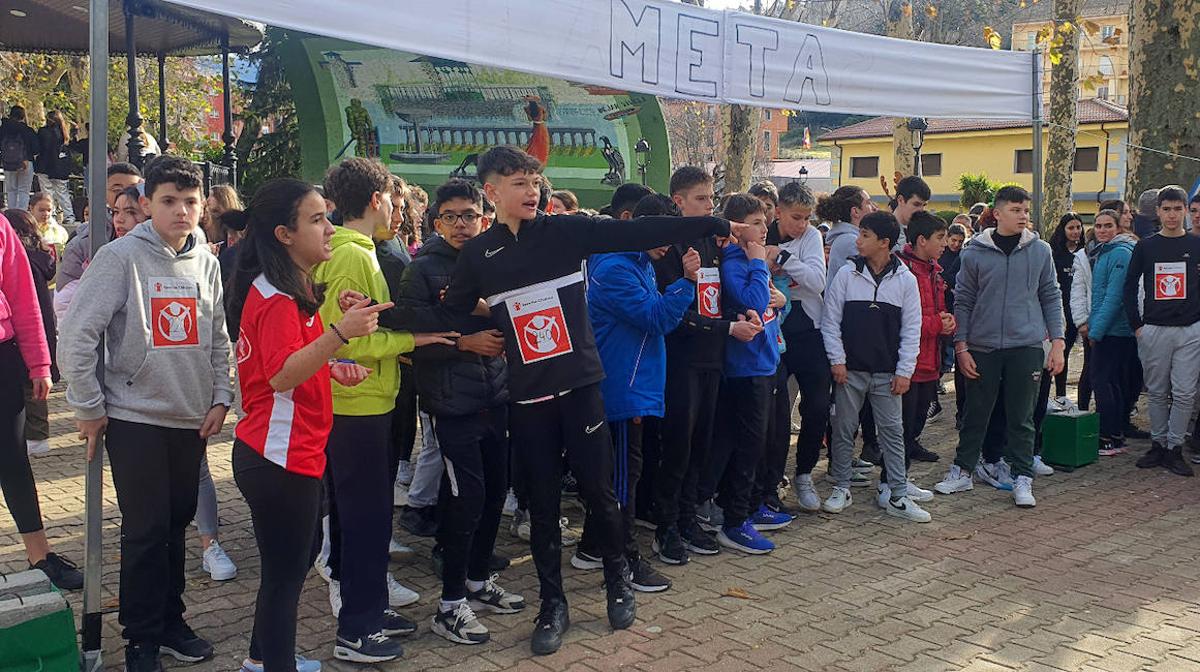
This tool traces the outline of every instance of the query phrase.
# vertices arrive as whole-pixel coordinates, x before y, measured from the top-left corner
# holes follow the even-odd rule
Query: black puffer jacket
[[[416,383],[420,407],[429,414],[437,416],[458,416],[469,415],[508,401],[507,368],[504,357],[483,357],[473,353],[460,351],[454,346],[428,345],[416,349],[412,354],[416,375]],[[399,291],[394,298],[398,306],[417,308],[431,307],[440,303],[442,291],[448,286],[459,253],[441,237],[435,237],[425,244],[405,270]],[[453,326],[454,330],[466,335],[493,328],[489,318],[467,316]]]

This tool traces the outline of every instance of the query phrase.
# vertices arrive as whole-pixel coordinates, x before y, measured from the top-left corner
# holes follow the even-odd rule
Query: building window
[[[1098,87],[1096,96],[1100,99],[1109,100],[1109,91],[1110,91],[1108,86],[1102,86]]]
[[[1106,77],[1112,77],[1115,73],[1114,63],[1110,57],[1102,55],[1099,59],[1099,63],[1098,70],[1100,74]]]
[[[942,175],[942,154],[921,154],[921,170],[923,176],[938,176]]]
[[[1014,172],[1018,174],[1031,174],[1033,171],[1033,153],[1031,149],[1024,149],[1015,151],[1015,161]]]
[[[769,122],[772,118],[772,113],[770,109],[765,109],[764,112],[765,117],[765,121]]]
[[[771,131],[764,131],[763,134],[763,150],[769,153],[771,150]]]
[[[1112,37],[1115,33],[1115,26],[1110,25],[1106,25],[1101,27],[1101,35],[1102,39],[1107,39]]]
[[[1078,147],[1076,150],[1073,169],[1076,172],[1095,172],[1099,170],[1099,147]]]
[[[851,177],[856,178],[868,178],[877,177],[879,173],[879,157],[851,157]]]
[[[1026,50],[1031,51],[1036,48],[1036,44],[1037,36],[1036,32],[1031,32],[1027,34],[1027,43]]]

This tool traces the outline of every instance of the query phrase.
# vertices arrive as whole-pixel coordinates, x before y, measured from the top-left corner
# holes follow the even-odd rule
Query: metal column
[[[1032,177],[1033,183],[1031,220],[1038,232],[1043,232],[1042,209],[1044,191],[1043,176],[1043,119],[1041,57],[1042,53],[1040,49],[1032,50],[1032,130],[1033,134],[1032,143]]]
[[[107,238],[106,175],[108,108],[109,0],[90,0],[89,47],[89,89],[90,123],[87,177],[90,212],[91,253],[93,257]],[[81,629],[82,639],[82,671],[93,672],[102,669],[101,650],[102,616],[101,609],[103,494],[103,437],[97,441],[95,458],[86,464],[85,481],[85,537],[84,586]],[[98,350],[99,361],[97,375],[103,376],[104,343],[102,333]]]

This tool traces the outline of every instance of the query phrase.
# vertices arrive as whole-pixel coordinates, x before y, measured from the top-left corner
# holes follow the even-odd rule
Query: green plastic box
[[[1053,465],[1073,468],[1093,463],[1098,460],[1098,416],[1094,411],[1075,414],[1050,414],[1045,417],[1042,427],[1042,460]]]

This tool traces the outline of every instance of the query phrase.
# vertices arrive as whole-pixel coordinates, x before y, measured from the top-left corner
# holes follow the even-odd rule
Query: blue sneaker
[[[760,506],[758,510],[753,513],[750,520],[754,529],[758,531],[769,531],[782,529],[789,526],[794,517],[784,512],[779,512],[771,510],[765,504]]]
[[[297,672],[321,672],[321,662],[314,660],[309,660],[298,654],[295,656]],[[264,668],[262,663],[255,663],[249,659],[245,659],[242,664],[241,672],[264,672]]]
[[[774,550],[775,546],[772,542],[764,538],[754,527],[749,519],[739,526],[733,527],[723,527],[717,534],[717,541],[723,546],[750,554],[765,554]]]

